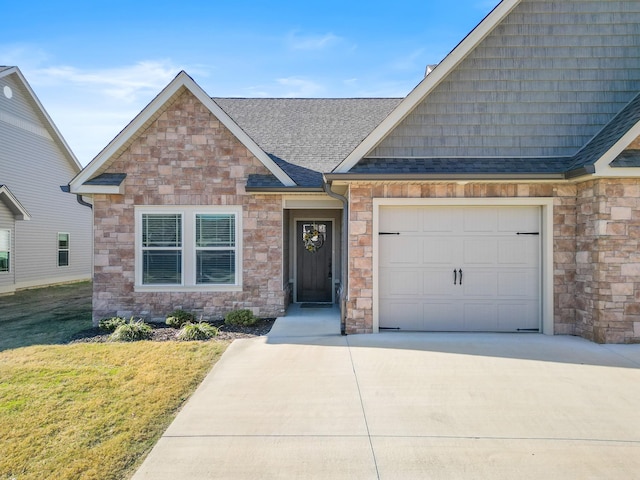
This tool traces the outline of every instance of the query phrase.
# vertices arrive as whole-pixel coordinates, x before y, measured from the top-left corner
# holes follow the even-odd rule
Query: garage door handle
[[[454,285],[458,284],[457,283],[457,273],[456,269],[453,270],[454,276]]]
[[[462,285],[462,281],[463,273],[461,269],[459,269],[459,285]]]
[[[516,235],[539,235],[539,232],[517,232]]]

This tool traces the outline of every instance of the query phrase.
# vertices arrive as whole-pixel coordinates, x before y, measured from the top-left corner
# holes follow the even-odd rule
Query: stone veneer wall
[[[282,203],[279,195],[249,195],[244,190],[247,175],[268,173],[265,167],[193,95],[186,91],[117,159],[108,167],[108,172],[127,174],[124,185],[124,195],[94,195],[94,276],[93,313],[94,321],[114,314],[140,316],[150,320],[161,320],[176,307],[193,311],[207,319],[221,317],[228,311],[239,308],[250,308],[258,316],[271,317],[282,315],[286,307],[282,276],[283,234]],[[159,293],[135,292],[134,251],[135,230],[134,205],[243,205],[243,288],[241,292],[165,292]]]
[[[578,184],[577,206],[578,234],[576,260],[577,265],[576,280],[577,293],[576,310],[576,334],[600,343],[628,343],[640,341],[640,241],[640,179],[599,179]]]
[[[576,186],[569,184],[556,185],[548,184],[473,184],[459,185],[455,183],[430,184],[372,183],[354,183],[349,188],[350,210],[349,255],[349,299],[347,303],[347,333],[368,333],[372,331],[373,321],[373,253],[372,246],[373,198],[464,198],[501,197],[554,197],[554,332],[561,334],[573,334],[575,330],[575,278]]]

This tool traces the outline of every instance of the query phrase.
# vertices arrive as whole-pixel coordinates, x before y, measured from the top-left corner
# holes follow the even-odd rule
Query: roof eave
[[[2,201],[13,214],[15,219],[20,220],[30,220],[31,216],[26,209],[11,192],[6,185],[0,185],[0,201]]]
[[[266,193],[270,194],[293,193],[320,193],[324,192],[323,187],[301,187],[297,186],[291,187],[282,186],[274,187],[254,187],[246,186],[245,191],[249,193]]]
[[[387,174],[383,173],[372,174],[362,173],[329,173],[324,175],[328,181],[433,181],[489,181],[494,180],[498,181],[537,180],[563,180],[566,178],[564,173],[448,173],[424,174],[416,173]]]

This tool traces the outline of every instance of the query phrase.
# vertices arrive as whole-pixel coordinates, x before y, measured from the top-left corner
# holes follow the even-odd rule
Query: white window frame
[[[70,233],[66,232],[58,232],[56,236],[56,248],[57,256],[56,261],[57,267],[62,268],[66,268],[71,265],[70,250]],[[67,235],[67,241],[68,245],[66,249],[60,249],[60,235]],[[67,251],[67,265],[60,265],[60,251]]]
[[[180,291],[185,292],[214,291],[242,291],[242,254],[243,250],[242,223],[242,206],[135,206],[135,282],[134,291],[139,292],[169,292]],[[166,214],[171,215],[178,214],[182,215],[182,279],[180,284],[152,285],[143,285],[142,219],[144,214]],[[235,284],[196,284],[196,259],[197,255],[196,238],[196,218],[197,214],[226,214],[235,216]]]
[[[5,271],[0,271],[0,275],[7,274],[11,273],[12,269],[11,270],[12,250],[12,230],[10,229],[0,229],[0,234],[6,232],[6,233],[8,237],[8,250],[6,250],[8,254],[8,269]]]

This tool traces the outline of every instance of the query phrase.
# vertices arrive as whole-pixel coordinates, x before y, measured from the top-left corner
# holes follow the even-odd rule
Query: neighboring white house
[[[19,289],[91,279],[92,272],[92,212],[87,204],[81,204],[76,196],[64,192],[61,188],[81,170],[81,166],[19,69],[0,66],[0,294],[11,293]]]

